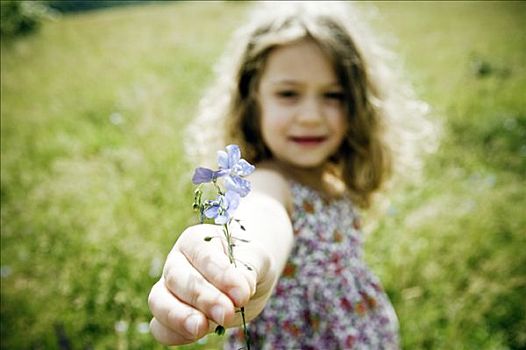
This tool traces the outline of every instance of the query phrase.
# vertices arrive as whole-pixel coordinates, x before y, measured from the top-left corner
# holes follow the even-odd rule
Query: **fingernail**
[[[237,288],[234,288],[230,290],[228,294],[232,297],[236,304],[236,305],[240,305],[242,301],[242,293],[241,289]]]
[[[223,325],[224,321],[225,313],[225,311],[223,307],[219,305],[215,305],[217,306],[212,307],[211,311],[211,315],[214,321],[220,325]]]
[[[197,315],[190,315],[185,321],[184,326],[187,331],[194,336],[197,336],[199,331],[199,327],[201,322],[201,317]]]

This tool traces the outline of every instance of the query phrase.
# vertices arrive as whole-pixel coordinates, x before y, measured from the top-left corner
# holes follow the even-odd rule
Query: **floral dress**
[[[369,269],[363,260],[363,236],[360,230],[360,220],[350,200],[345,197],[327,202],[317,191],[293,181],[291,188],[293,199],[293,212],[291,216],[295,238],[293,249],[274,291],[262,313],[248,324],[252,350],[308,349],[398,349],[398,322],[395,312],[378,279]],[[230,330],[224,349],[236,350],[244,347],[242,328]]]

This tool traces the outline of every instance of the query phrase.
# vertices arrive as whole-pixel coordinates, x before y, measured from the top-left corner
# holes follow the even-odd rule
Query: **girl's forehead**
[[[262,77],[262,79],[271,84],[298,84],[304,82],[314,82],[324,85],[338,85],[338,80],[331,62],[325,52],[312,40],[304,39],[300,41],[280,46],[272,50],[269,54]]]

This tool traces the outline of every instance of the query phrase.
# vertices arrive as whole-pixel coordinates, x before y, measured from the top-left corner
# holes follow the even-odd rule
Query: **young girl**
[[[380,283],[364,262],[362,249],[363,237],[358,208],[370,208],[374,194],[383,188],[392,171],[396,156],[408,155],[392,125],[404,126],[404,120],[416,121],[423,111],[399,92],[408,90],[392,85],[393,77],[378,58],[383,54],[367,39],[371,36],[358,25],[359,17],[344,17],[348,8],[327,3],[271,3],[271,9],[259,9],[249,24],[238,32],[220,68],[217,83],[203,100],[200,116],[191,127],[191,150],[212,156],[227,143],[239,144],[244,158],[257,166],[250,178],[253,190],[241,203],[235,215],[242,221],[246,231],[238,230],[233,234],[250,242],[236,244],[235,257],[253,268],[234,267],[229,262],[223,244],[219,239],[206,242],[203,237],[221,235],[221,229],[214,225],[198,225],[190,227],[181,234],[166,261],[163,276],[150,293],[149,304],[154,317],[150,325],[153,336],[163,344],[184,344],[192,342],[213,331],[218,324],[227,327],[239,326],[241,322],[236,309],[244,305],[253,349],[395,349],[399,347],[398,322],[392,306]],[[224,348],[238,349],[243,347],[243,332],[234,330],[230,332]]]

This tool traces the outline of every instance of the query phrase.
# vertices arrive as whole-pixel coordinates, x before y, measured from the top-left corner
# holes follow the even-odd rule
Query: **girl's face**
[[[271,151],[275,159],[298,168],[317,168],[324,165],[331,156],[336,153],[345,135],[347,126],[343,98],[344,94],[329,60],[320,48],[313,41],[305,39],[299,42],[277,48],[270,52],[258,88],[258,97],[261,114],[261,129],[264,142]]]

